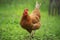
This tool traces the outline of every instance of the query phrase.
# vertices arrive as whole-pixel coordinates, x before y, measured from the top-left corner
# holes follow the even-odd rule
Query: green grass
[[[31,13],[31,12],[34,9],[34,3],[35,3],[35,0],[33,4],[31,3],[31,4],[29,4],[29,5],[28,4],[24,4],[22,5],[22,4],[17,4],[16,6],[15,4],[9,5],[8,4],[5,6],[0,7],[0,40],[24,40],[24,39],[27,39],[25,37],[30,34],[25,30],[23,28],[22,29],[19,23],[20,21],[22,16],[22,13],[23,13],[24,8],[26,8],[27,7],[29,9],[29,13]],[[41,14],[41,26],[40,29],[36,30],[36,33],[34,35],[37,37],[33,38],[34,40],[60,40],[59,38],[60,38],[60,31],[59,30],[60,29],[60,18],[59,18],[60,16],[50,16],[48,15],[48,10],[47,9],[48,9],[48,4],[47,3],[45,5],[44,4],[41,6],[41,8],[40,8],[40,12],[42,12],[40,13]],[[24,2],[21,2],[24,3]],[[27,5],[28,5],[28,6]],[[33,5],[33,6],[32,6]]]

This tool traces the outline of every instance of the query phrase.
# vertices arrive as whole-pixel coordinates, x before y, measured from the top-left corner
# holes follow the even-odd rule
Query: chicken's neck
[[[28,20],[29,20],[30,16],[29,18],[29,15],[25,16],[23,16],[23,19]]]

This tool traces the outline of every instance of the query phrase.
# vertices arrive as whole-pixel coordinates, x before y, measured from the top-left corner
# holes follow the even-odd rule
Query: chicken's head
[[[28,9],[25,9],[23,15],[26,16],[28,15]]]

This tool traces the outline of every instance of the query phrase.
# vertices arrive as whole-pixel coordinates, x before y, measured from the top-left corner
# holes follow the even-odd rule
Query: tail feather
[[[36,3],[35,7],[37,8],[40,8],[41,4],[42,3],[39,4],[37,0]]]

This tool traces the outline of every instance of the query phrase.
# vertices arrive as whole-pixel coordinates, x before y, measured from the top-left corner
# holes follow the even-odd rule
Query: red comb
[[[24,11],[24,15],[28,14],[28,10],[27,7]]]

